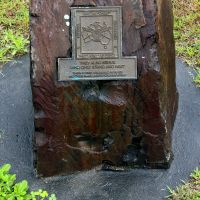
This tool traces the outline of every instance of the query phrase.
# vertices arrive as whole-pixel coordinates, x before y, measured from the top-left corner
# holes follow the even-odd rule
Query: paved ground
[[[99,172],[92,170],[84,173],[80,173],[66,177],[39,180],[34,177],[32,163],[31,136],[33,132],[33,112],[29,72],[29,58],[26,56],[16,62],[7,64],[0,73],[0,162],[0,166],[4,163],[11,163],[13,167],[13,172],[18,174],[19,180],[24,179],[28,179],[33,190],[41,187],[47,189],[51,192],[55,192],[59,200],[157,200],[162,199],[167,194],[166,187],[178,185],[182,180],[186,180],[191,171],[197,166],[199,166],[200,156],[200,89],[195,88],[192,82],[192,72],[179,60],[177,60],[177,84],[180,95],[179,109],[173,135],[173,140],[175,159],[173,162],[170,170],[133,170],[126,172],[115,173],[113,172]]]

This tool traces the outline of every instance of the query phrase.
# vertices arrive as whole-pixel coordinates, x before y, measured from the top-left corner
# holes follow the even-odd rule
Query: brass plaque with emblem
[[[58,58],[58,81],[83,80],[104,80],[137,79],[137,58],[133,56],[134,57],[122,57],[122,22],[121,7],[93,7],[87,8],[71,8],[71,12],[72,42],[72,58]]]

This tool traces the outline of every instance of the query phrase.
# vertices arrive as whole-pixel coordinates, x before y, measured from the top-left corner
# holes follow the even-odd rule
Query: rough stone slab
[[[33,110],[30,83],[30,62],[27,56],[15,62],[12,62],[6,65],[2,71],[0,69],[0,128],[1,132],[0,136],[0,166],[4,163],[8,163],[12,164],[12,172],[17,174],[18,180],[28,179],[31,189],[47,188],[50,193],[55,192],[59,200],[64,200],[68,199],[73,200],[89,200],[93,199],[102,200],[108,199],[119,200],[142,200],[146,199],[151,200],[163,200],[164,196],[168,195],[166,188],[168,186],[174,187],[183,182],[180,180],[187,180],[189,175],[199,164],[200,140],[200,136],[199,132],[200,128],[200,90],[193,85],[191,76],[193,72],[179,60],[177,62],[177,85],[180,96],[179,101],[179,109],[173,133],[173,140],[174,160],[169,170],[141,170],[135,169],[124,172],[100,172],[92,170],[75,174],[70,176],[44,179],[37,179],[33,173],[32,158],[32,146],[31,137],[34,131],[33,126]]]
[[[90,169],[105,161],[111,165],[124,166],[156,167],[167,168],[172,158],[171,143],[171,135],[177,107],[177,95],[175,79],[175,53],[174,49],[172,8],[170,0],[160,0],[156,1],[150,0],[129,0],[125,1],[89,0],[84,1],[78,0],[71,1],[61,0],[54,1],[32,0],[31,7],[31,50],[33,99],[35,110],[35,165],[39,176],[48,176],[69,173],[82,170]],[[57,75],[56,62],[57,57],[71,57],[71,39],[69,27],[65,25],[64,14],[70,15],[70,6],[122,6],[123,16],[123,56],[137,56],[139,77],[138,81],[115,81],[71,82],[58,84],[56,79]]]

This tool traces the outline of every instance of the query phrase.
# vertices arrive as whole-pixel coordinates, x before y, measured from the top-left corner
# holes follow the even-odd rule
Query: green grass
[[[187,64],[200,67],[200,0],[171,0],[173,1],[174,11],[174,33],[176,41],[176,47],[177,55],[183,59]]]
[[[197,71],[197,74],[195,78],[194,79],[195,84],[196,83],[199,88],[200,86],[200,68],[199,68],[195,71]]]
[[[29,20],[28,1],[26,0],[0,0],[0,62],[6,62],[13,59],[13,57],[17,56],[22,55],[28,52],[28,48],[27,47],[29,43]]]
[[[190,178],[191,177],[190,181],[188,183],[184,183],[183,185],[176,188],[176,190],[171,190],[173,189],[168,188],[170,193],[169,197],[166,199],[171,200],[200,200],[200,171],[198,168],[191,174]]]

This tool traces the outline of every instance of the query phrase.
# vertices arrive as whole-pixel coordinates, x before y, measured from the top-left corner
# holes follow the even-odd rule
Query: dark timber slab
[[[49,176],[58,174],[71,173],[75,171],[90,169],[105,161],[118,166],[130,166],[168,167],[172,158],[171,143],[171,134],[177,108],[177,93],[175,81],[175,56],[173,34],[173,23],[171,2],[167,0],[143,0],[108,0],[76,0],[72,1],[60,0],[55,1],[47,0],[31,0],[31,50],[33,99],[35,110],[35,133],[34,137],[35,149],[35,165],[39,176]],[[123,23],[123,36],[122,44],[123,56],[137,56],[138,62],[138,81],[90,81],[57,83],[57,67],[56,62],[58,57],[71,57],[71,39],[70,28],[65,25],[64,15],[70,15],[70,8],[76,6],[122,6]]]

